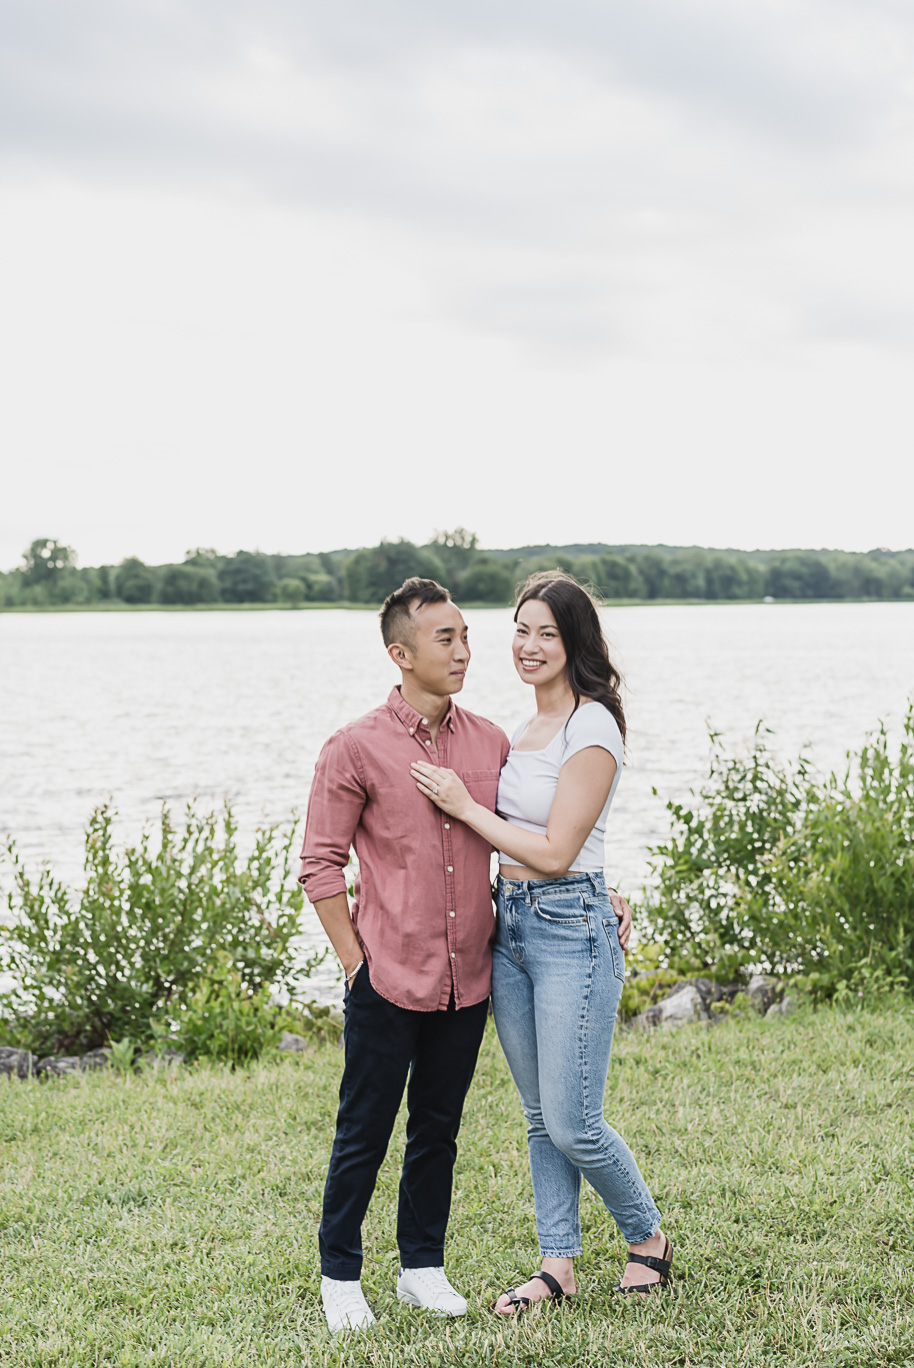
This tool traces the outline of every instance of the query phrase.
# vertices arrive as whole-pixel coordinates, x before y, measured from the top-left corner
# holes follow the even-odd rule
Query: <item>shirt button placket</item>
[[[456,904],[454,878],[453,852],[451,842],[451,823],[443,819],[445,870],[446,905],[447,917],[447,939],[451,964],[451,976],[455,1000],[457,995],[456,972]],[[442,727],[438,739],[439,761],[442,767],[448,767],[447,727]]]

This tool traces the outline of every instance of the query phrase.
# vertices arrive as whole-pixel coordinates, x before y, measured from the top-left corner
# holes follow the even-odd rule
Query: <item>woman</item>
[[[660,1216],[627,1144],[604,1120],[602,1105],[615,1020],[624,980],[624,957],[618,922],[603,876],[603,832],[622,769],[625,722],[619,692],[620,677],[611,663],[593,598],[571,578],[559,571],[533,575],[520,591],[515,617],[514,664],[521,678],[535,688],[537,711],[516,733],[499,782],[498,816],[475,803],[454,771],[418,761],[412,768],[419,787],[438,806],[490,840],[499,853],[496,938],[493,962],[493,1002],[496,1027],[525,1111],[542,1265],[529,1281],[499,1296],[494,1309],[508,1316],[526,1310],[532,1302],[575,1293],[573,1259],[582,1253],[579,1213],[580,1180],[583,1174],[601,1197],[628,1243],[629,1261],[617,1290],[645,1294],[668,1282],[673,1246],[660,1229]]]

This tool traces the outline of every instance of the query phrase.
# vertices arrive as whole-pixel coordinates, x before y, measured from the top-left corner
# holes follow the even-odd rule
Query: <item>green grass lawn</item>
[[[715,1028],[618,1040],[605,1110],[633,1146],[677,1244],[675,1289],[640,1303],[611,1295],[623,1265],[623,1245],[600,1203],[587,1188],[583,1201],[586,1255],[579,1261],[578,1299],[507,1324],[487,1310],[496,1293],[538,1265],[523,1127],[517,1098],[491,1029],[467,1109],[457,1174],[447,1267],[472,1307],[465,1321],[437,1321],[396,1303],[394,1218],[401,1138],[398,1132],[367,1221],[364,1286],[380,1321],[369,1336],[332,1340],[323,1327],[315,1234],[342,1056],[336,1047],[243,1072],[197,1067],[167,1077],[99,1075],[47,1083],[0,1083],[0,1364],[26,1368],[151,1365],[438,1365],[721,1365],[801,1364],[831,1368],[914,1363],[914,1149],[914,1008],[894,1006],[879,1012],[820,1011],[786,1019],[730,1020]]]

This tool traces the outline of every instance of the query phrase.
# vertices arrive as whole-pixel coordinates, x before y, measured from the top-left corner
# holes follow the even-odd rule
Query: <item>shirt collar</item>
[[[412,735],[424,726],[427,728],[427,722],[420,714],[405,701],[398,685],[391,690],[388,700],[388,704],[392,710],[405,725]],[[452,699],[441,725],[446,725],[454,732],[458,710]]]

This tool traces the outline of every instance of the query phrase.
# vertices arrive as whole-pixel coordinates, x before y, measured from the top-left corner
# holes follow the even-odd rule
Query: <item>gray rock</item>
[[[699,976],[682,980],[669,989],[664,997],[669,998],[680,993],[690,987],[694,987],[700,996],[705,1007],[709,1008],[720,1002],[731,1002],[739,992],[745,992],[745,987],[742,983],[734,982],[723,984],[709,978]]]
[[[781,987],[777,980],[767,975],[755,974],[751,978],[746,991],[753,1005],[760,1013],[765,1014],[771,1005],[780,999],[782,992]]]
[[[714,1003],[729,999],[733,995],[726,986],[721,985],[715,981],[704,977],[696,977],[696,978],[684,981],[686,985],[691,983],[700,995],[704,1006],[708,1008]],[[680,987],[684,985],[676,985]]]
[[[162,1052],[149,1051],[141,1058],[144,1066],[154,1069],[176,1067],[184,1063],[185,1057],[183,1052],[172,1049],[168,1049]]]
[[[83,1071],[94,1070],[106,1067],[110,1064],[111,1051],[107,1048],[100,1048],[89,1052],[82,1056],[82,1063]]]
[[[33,1071],[34,1067],[33,1057],[29,1051],[10,1047],[0,1046],[0,1076],[14,1076],[20,1079],[27,1079]]]
[[[306,1051],[309,1047],[309,1043],[305,1038],[298,1034],[286,1031],[283,1035],[280,1041],[278,1048],[283,1051],[300,1052]]]
[[[40,1060],[35,1069],[36,1074],[40,1076],[68,1076],[84,1072],[81,1056],[49,1056]]]
[[[686,981],[675,986],[667,996],[634,1019],[633,1025],[644,1029],[654,1027],[672,1028],[699,1021],[707,1022],[711,1019],[709,1011],[698,988],[692,982]]]
[[[765,1013],[766,1018],[771,1018],[779,1016],[791,1016],[796,1010],[796,1001],[787,995],[781,1002],[774,1002],[770,1005]]]
[[[37,1075],[56,1076],[69,1076],[105,1068],[110,1063],[110,1050],[102,1048],[89,1052],[82,1056],[48,1056],[39,1061],[34,1070]]]

